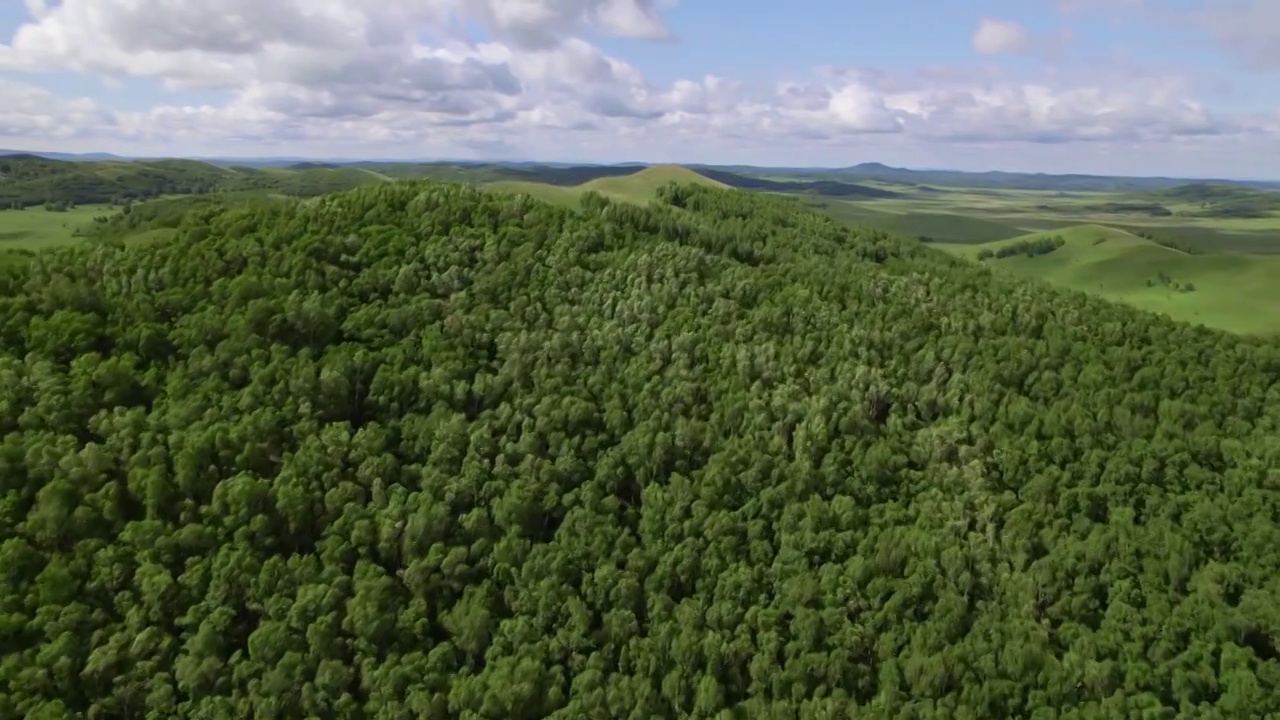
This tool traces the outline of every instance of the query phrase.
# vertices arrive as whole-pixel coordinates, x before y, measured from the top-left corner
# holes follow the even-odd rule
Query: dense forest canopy
[[[1257,718],[1280,713],[1280,348],[1017,280],[908,242],[845,228],[788,200],[706,188],[668,186],[649,208],[588,196],[579,212],[453,185],[388,182],[314,200],[196,208],[179,220],[172,240],[131,248],[98,241],[42,254],[0,277],[0,718],[855,718]]]

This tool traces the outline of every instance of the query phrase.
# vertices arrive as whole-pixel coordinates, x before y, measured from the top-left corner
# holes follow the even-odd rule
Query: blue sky
[[[194,0],[14,0],[0,5],[0,90],[9,101],[0,110],[0,147],[173,155],[292,155],[314,157],[426,157],[836,165],[873,161],[917,167],[1245,177],[1280,177],[1280,1],[1260,0],[904,0],[896,3],[736,0],[222,0],[218,4]]]

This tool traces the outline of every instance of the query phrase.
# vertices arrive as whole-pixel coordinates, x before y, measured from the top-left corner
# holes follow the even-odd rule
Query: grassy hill
[[[1120,229],[1098,225],[1082,225],[1046,233],[1039,233],[992,243],[965,245],[949,244],[939,245],[949,252],[972,259],[1005,246],[1047,236],[1061,236],[1066,243],[1053,252],[1033,257],[1018,255],[984,262],[1014,273],[1090,293],[1183,320],[1243,333],[1272,334],[1280,332],[1280,257],[1227,253],[1191,254],[1159,244]]]
[[[595,178],[573,187],[564,187],[528,181],[497,181],[486,185],[489,189],[510,193],[523,193],[563,207],[577,207],[582,194],[586,192],[595,192],[610,198],[633,203],[644,203],[654,198],[659,187],[672,183],[684,183],[716,188],[727,188],[725,184],[705,177],[692,170],[677,165],[657,165],[635,170],[625,175]]]
[[[933,211],[924,207],[898,206],[820,199],[806,199],[806,204],[817,209],[835,220],[853,225],[869,227],[902,236],[923,239],[928,242],[981,243],[1007,239],[1025,234],[1025,230],[1009,221],[959,213]]]
[[[798,168],[779,169],[766,172],[825,178],[848,182],[862,182],[874,180],[898,184],[930,185],[948,187],[1046,191],[1123,193],[1148,191],[1188,184],[1186,179],[1162,177],[1140,177],[1006,172],[1002,171],[975,172],[946,170],[920,170],[891,167],[881,163],[871,162],[840,169]],[[1260,181],[1212,180],[1213,184],[1273,190],[1280,190],[1280,182]],[[747,173],[763,171],[755,168],[737,167],[735,171]]]
[[[624,176],[601,178],[589,181],[578,187],[582,191],[593,191],[609,197],[634,202],[643,202],[654,197],[658,188],[669,183],[681,183],[713,188],[724,189],[730,187],[721,182],[707,178],[690,169],[675,165],[654,165]]]
[[[1161,190],[1150,193],[1149,197],[1165,202],[1174,213],[1196,217],[1219,218],[1259,218],[1280,217],[1280,191],[1255,189],[1218,184],[1194,183]]]
[[[576,187],[564,187],[543,183],[527,181],[495,181],[484,185],[487,189],[512,194],[526,194],[546,202],[559,206],[569,208],[577,208],[583,191]]]
[[[491,163],[334,163],[300,162],[277,166],[219,165],[193,160],[134,160],[84,161],[56,160],[28,154],[0,156],[0,208],[37,206],[49,203],[76,204],[119,202],[169,195],[256,190],[300,197],[310,197],[386,180],[429,179],[478,183],[525,183],[532,194],[567,203],[567,196],[550,191],[532,190],[532,184],[597,191],[619,197],[642,198],[668,179],[701,182],[708,178],[678,166],[563,166]],[[721,171],[708,171],[714,184],[752,190],[781,191],[833,197],[893,197],[893,191],[831,180],[778,182]]]
[[[694,166],[693,168],[701,175],[738,189],[839,198],[881,199],[899,197],[900,193],[886,189],[863,184],[830,180],[812,180],[801,177],[788,177],[783,180],[775,180],[748,174],[734,173],[710,167]]]
[[[79,243],[0,274],[0,718],[921,718],[1280,717],[1280,343],[1188,325],[838,223],[783,197],[663,184],[651,204],[599,200],[580,212],[460,185],[381,182],[311,200],[281,199],[196,207],[153,243]],[[1046,263],[1088,253],[1172,253],[1099,228],[1074,228]],[[661,169],[604,189],[631,198],[681,174]]]

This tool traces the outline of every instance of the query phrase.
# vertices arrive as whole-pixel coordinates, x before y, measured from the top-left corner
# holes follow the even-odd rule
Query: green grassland
[[[626,175],[609,175],[573,185],[527,180],[504,179],[485,184],[492,189],[526,193],[561,206],[576,207],[581,192],[592,189],[617,199],[644,202],[657,186],[670,181],[706,183],[798,197],[807,204],[841,222],[878,229],[898,235],[948,243],[985,243],[1084,224],[1097,224],[1136,234],[1151,235],[1169,244],[1211,252],[1240,252],[1252,254],[1280,254],[1280,210],[1268,210],[1280,200],[1280,192],[1201,185],[1142,193],[937,187],[922,185],[898,185],[870,180],[847,191],[803,181],[804,177],[749,178],[719,171],[658,165]],[[1236,212],[1227,205],[1247,203],[1254,217],[1222,217],[1214,214]],[[1187,197],[1210,198],[1191,209]]]
[[[0,266],[22,261],[23,257],[35,251],[72,243],[78,241],[77,232],[93,223],[94,218],[111,214],[115,209],[105,205],[85,205],[62,211],[53,212],[40,208],[0,211]]]
[[[582,191],[573,187],[564,187],[529,181],[504,181],[491,182],[483,186],[490,190],[512,194],[524,194],[555,205],[572,208],[578,207]]]
[[[1063,237],[1065,244],[1053,252],[1033,257],[1022,255],[984,261],[997,269],[1087,292],[1181,320],[1246,334],[1274,334],[1280,332],[1280,256],[1263,256],[1232,252],[1190,254],[1113,227],[1091,224],[1071,227],[1051,233]],[[979,253],[1046,235],[1039,233],[1007,240],[977,244],[941,243],[937,246],[955,255],[977,260]]]
[[[70,243],[76,241],[75,232],[91,223],[95,217],[112,214],[117,209],[106,205],[83,205],[65,211],[53,212],[40,208],[0,211],[0,251],[21,249],[32,250]]]
[[[510,193],[523,193],[554,204],[567,207],[577,207],[582,195],[587,192],[595,192],[610,198],[627,202],[642,203],[654,198],[658,188],[669,183],[694,184],[725,189],[725,184],[705,177],[694,171],[680,166],[670,165],[656,165],[641,169],[629,175],[597,178],[572,187],[565,187],[527,181],[499,181],[486,184],[486,188],[496,191]]]
[[[1133,233],[1150,234],[1168,242],[1211,252],[1240,252],[1254,254],[1280,254],[1280,192],[1192,185],[1142,194],[958,188],[900,187],[896,198],[853,201],[824,198],[816,202],[824,212],[838,220],[947,243],[984,243],[1085,224],[1098,224]],[[1190,208],[1183,199],[1191,195],[1213,197]],[[1249,217],[1238,217],[1234,213],[1248,213]]]

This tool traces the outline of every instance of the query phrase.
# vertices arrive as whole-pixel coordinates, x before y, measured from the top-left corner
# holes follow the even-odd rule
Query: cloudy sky
[[[1280,178],[1280,0],[491,0],[0,0],[0,148],[135,154],[696,162],[834,166],[873,161],[912,167]]]

